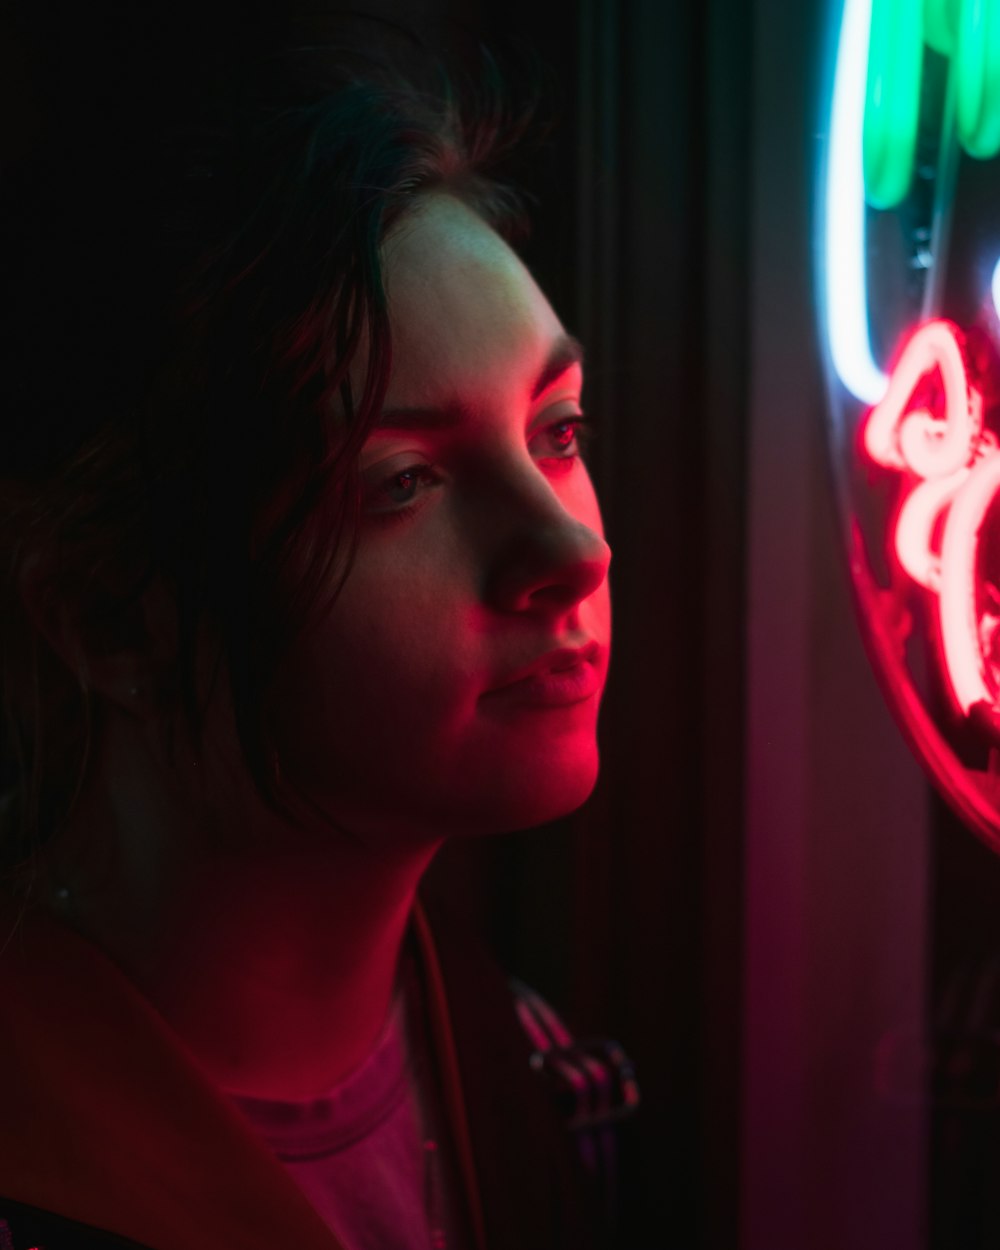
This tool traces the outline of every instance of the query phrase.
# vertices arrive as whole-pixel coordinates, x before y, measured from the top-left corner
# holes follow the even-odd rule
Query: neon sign
[[[871,461],[904,475],[904,494],[890,538],[899,564],[909,577],[936,598],[945,673],[954,708],[966,717],[977,707],[977,715],[1000,727],[1000,658],[996,654],[1000,616],[995,615],[1000,600],[990,583],[983,584],[979,572],[980,535],[989,509],[1000,490],[1000,452],[995,434],[983,428],[984,394],[983,365],[972,360],[968,337],[953,323],[939,319],[920,326],[904,346],[883,400],[871,410],[862,429],[862,444]],[[983,609],[984,588],[987,593],[989,611]]]
[[[1000,154],[1000,0],[829,0],[838,20],[826,144],[823,152],[818,283],[830,402],[829,444],[836,476],[845,542],[868,651],[890,704],[915,751],[966,822],[1000,852],[1000,261],[1000,224],[993,226],[992,206],[1000,203],[1000,183],[979,162]]]

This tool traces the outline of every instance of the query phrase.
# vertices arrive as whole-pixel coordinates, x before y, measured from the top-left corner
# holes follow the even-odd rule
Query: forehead
[[[545,360],[553,342],[565,333],[557,317],[525,266],[506,243],[464,204],[445,194],[428,194],[392,233],[383,247],[383,264],[393,341],[393,364],[386,404],[430,402],[446,396],[530,385]]]

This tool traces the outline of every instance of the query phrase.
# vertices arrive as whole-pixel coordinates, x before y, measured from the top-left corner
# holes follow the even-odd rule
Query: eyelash
[[[378,485],[372,494],[387,496],[391,488],[403,478],[412,477],[422,482],[425,486],[432,487],[438,483],[440,479],[431,465],[417,463],[409,466],[393,474]],[[387,523],[401,521],[416,511],[419,505],[416,501],[404,501],[397,504],[368,510],[370,518],[379,523]]]
[[[552,423],[540,429],[534,438],[554,434],[556,430],[569,429],[571,436],[569,443],[559,446],[559,454],[553,457],[545,457],[544,459],[566,460],[571,461],[584,456],[592,441],[595,433],[586,416],[582,414],[575,414]]]
[[[558,437],[556,431],[569,431],[569,440],[564,444],[557,444],[556,454],[539,457],[540,462],[550,465],[563,464],[568,467],[583,456],[596,434],[584,414],[576,414],[551,423],[535,433],[530,445],[545,436]],[[440,478],[433,466],[425,463],[414,463],[391,475],[376,485],[371,496],[388,496],[390,490],[404,478],[414,478],[416,483],[431,488],[439,484]],[[420,507],[419,499],[411,499],[383,508],[370,508],[367,515],[377,523],[392,523],[404,520]]]

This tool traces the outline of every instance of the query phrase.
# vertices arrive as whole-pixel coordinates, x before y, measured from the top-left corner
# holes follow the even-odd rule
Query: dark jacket
[[[340,1250],[340,1244],[230,1104],[219,1096],[159,1016],[99,950],[39,912],[23,917],[0,955],[0,1250],[326,1250]],[[518,1025],[506,977],[463,935],[460,939],[438,922],[433,930],[418,910],[414,928],[430,1035],[477,1250],[585,1250],[599,1243],[597,1207],[550,1094],[530,1069],[531,1045]],[[7,911],[1,917],[5,938],[15,923]]]

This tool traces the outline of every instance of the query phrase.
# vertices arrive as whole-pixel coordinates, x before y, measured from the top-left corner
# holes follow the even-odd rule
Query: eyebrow
[[[535,400],[570,368],[574,365],[582,365],[584,356],[582,344],[572,336],[564,335],[554,343],[549,355],[531,389],[531,400]]]
[[[376,430],[433,429],[449,428],[461,423],[472,414],[469,404],[458,402],[441,406],[419,407],[401,407],[383,410],[375,424]],[[530,389],[530,398],[534,402],[556,381],[574,365],[583,365],[584,350],[580,342],[571,335],[564,335],[554,342],[547,358]]]

